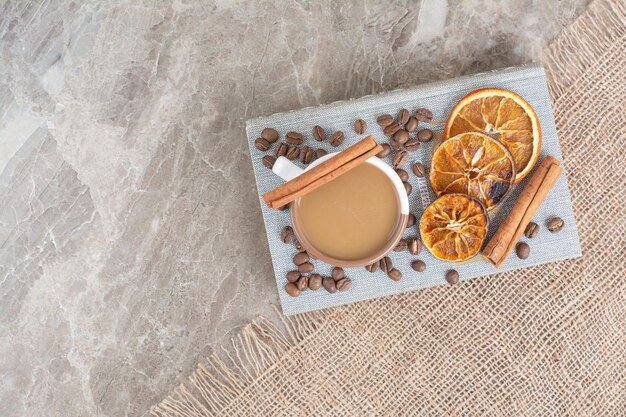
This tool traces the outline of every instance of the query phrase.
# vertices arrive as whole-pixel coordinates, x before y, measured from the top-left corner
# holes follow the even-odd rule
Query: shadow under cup
[[[408,197],[400,179],[391,167],[378,158],[371,158],[365,163],[308,194],[295,200],[291,206],[292,223],[297,239],[312,258],[321,260],[333,266],[348,267],[366,266],[382,258],[394,248],[403,235],[408,221]],[[377,237],[370,242],[364,241],[372,233]],[[333,237],[323,244],[326,232]],[[361,246],[352,252],[352,245]],[[384,219],[379,218],[382,212],[386,213]]]

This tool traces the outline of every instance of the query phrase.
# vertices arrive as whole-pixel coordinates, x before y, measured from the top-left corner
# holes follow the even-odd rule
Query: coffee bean
[[[295,247],[298,252],[304,252],[305,250],[305,249],[301,244],[300,242],[296,241],[294,244]]]
[[[291,204],[292,203],[287,203],[289,204],[286,204],[278,208],[276,209],[280,211],[285,211],[289,209]]]
[[[344,278],[336,282],[336,287],[338,291],[347,291],[351,286],[352,285],[352,281],[348,278]]]
[[[418,120],[414,117],[410,117],[406,124],[405,125],[405,129],[409,132],[415,132],[417,129],[419,124]]]
[[[406,162],[408,158],[408,152],[404,151],[398,151],[394,156],[392,162],[393,167],[396,168],[402,167]]]
[[[399,143],[392,137],[391,139],[390,137],[389,143],[392,149],[393,149],[396,151],[398,151],[402,149],[402,145]]]
[[[296,270],[292,270],[292,271],[287,272],[286,277],[289,283],[290,282],[295,282],[301,277],[301,273],[300,272]]]
[[[255,141],[255,146],[258,150],[263,151],[263,152],[268,150],[269,149],[271,145],[270,142],[263,138],[257,138]]]
[[[298,266],[303,264],[309,261],[311,259],[310,258],[307,252],[298,252],[293,258],[293,263]]]
[[[516,252],[517,256],[521,259],[526,259],[529,257],[530,253],[530,248],[528,244],[524,242],[519,242],[516,246]]]
[[[300,153],[300,149],[296,146],[291,146],[287,151],[286,155],[284,156],[290,160],[292,160],[297,159]]]
[[[274,164],[276,160],[277,159],[270,155],[265,155],[262,159],[262,161],[263,165],[269,169],[272,169]]]
[[[337,131],[330,136],[329,141],[331,145],[335,147],[339,146],[343,143],[344,139],[344,133],[341,131]]]
[[[332,270],[331,275],[334,280],[337,281],[345,277],[345,272],[342,268],[338,267],[334,267]]]
[[[286,244],[290,244],[293,242],[294,238],[294,232],[292,227],[290,226],[286,226],[282,229],[281,234],[281,241]]]
[[[326,150],[322,149],[318,149],[315,154],[318,159],[328,154],[328,152]]]
[[[397,118],[397,122],[402,125],[406,124],[408,122],[410,115],[408,110],[406,109],[401,109],[398,113]]]
[[[426,265],[424,261],[420,260],[413,260],[411,264],[412,269],[413,269],[418,272],[422,272],[426,269]]]
[[[323,287],[325,288],[327,292],[331,293],[331,294],[336,292],[337,290],[336,284],[334,280],[330,277],[324,277],[322,283]]]
[[[394,122],[386,126],[383,130],[383,132],[386,136],[391,137],[399,130],[400,130],[400,125]]]
[[[299,280],[296,283],[297,286],[300,291],[305,291],[308,287],[309,281],[309,277],[305,276],[301,276]]]
[[[415,117],[418,121],[425,122],[429,122],[431,121],[433,117],[433,113],[429,110],[424,108],[418,108],[415,113]]]
[[[455,270],[451,270],[447,271],[445,278],[448,283],[452,285],[454,285],[458,283],[459,281],[459,273]]]
[[[405,149],[412,152],[418,150],[420,146],[420,143],[418,139],[414,138],[410,138],[404,145]]]
[[[379,267],[379,261],[377,261],[373,263],[369,265],[368,265],[365,267],[367,271],[373,273],[377,271]]]
[[[434,136],[432,130],[428,129],[421,129],[417,134],[417,139],[421,142],[428,142],[432,140]]]
[[[391,149],[390,145],[385,143],[386,144],[382,144],[382,148],[383,148],[376,156],[380,158],[383,158],[387,156],[391,153]]]
[[[305,164],[309,164],[313,159],[314,152],[311,148],[305,145],[300,151],[300,153],[299,158],[301,162]]]
[[[412,256],[413,255],[419,255],[422,249],[422,243],[419,239],[415,238],[413,238],[409,240],[408,245],[408,249]]]
[[[408,172],[402,169],[396,169],[395,171],[398,175],[402,181],[407,181],[409,177]]]
[[[324,141],[326,136],[324,129],[320,126],[316,125],[317,126],[314,126],[312,131],[313,133],[313,137],[318,141]]]
[[[392,116],[388,114],[386,114],[379,116],[377,119],[377,123],[383,128],[393,123],[393,118]]]
[[[314,265],[308,262],[298,265],[298,271],[300,271],[302,273],[309,273],[313,271],[314,269]]]
[[[281,156],[285,156],[286,155],[289,148],[285,143],[281,143],[276,147],[275,151],[275,155],[277,158]]]
[[[411,194],[412,190],[412,186],[411,184],[407,182],[403,182],[405,189],[408,197]]]
[[[392,269],[393,267],[391,259],[387,256],[380,260],[380,269],[384,272],[386,273]]]
[[[388,277],[394,281],[398,281],[402,278],[402,274],[398,269],[394,268],[392,268],[388,273]]]
[[[312,274],[309,278],[308,286],[312,291],[316,291],[321,287],[323,278],[320,274]]]
[[[367,123],[362,119],[357,119],[354,123],[354,129],[357,134],[362,134],[366,131],[367,125]]]
[[[273,143],[277,141],[279,137],[278,133],[275,129],[271,128],[264,128],[261,134],[261,137],[270,143]]]
[[[396,244],[396,245],[393,249],[393,251],[397,252],[401,252],[407,249],[408,244],[407,244],[406,240],[402,239]]]
[[[525,229],[524,234],[527,238],[534,238],[539,232],[540,227],[539,227],[538,223],[530,222]]]
[[[412,166],[412,170],[415,175],[420,178],[424,177],[426,174],[426,170],[424,166],[421,162],[417,162]]]
[[[299,133],[292,131],[290,131],[285,134],[285,141],[290,144],[293,145],[299,145],[303,143],[304,139],[303,135]]]
[[[287,294],[291,296],[292,297],[298,297],[301,293],[296,284],[291,282],[286,284],[284,288]]]
[[[416,218],[414,214],[410,213],[409,212],[407,224],[407,228],[414,226],[416,222]]]
[[[564,226],[564,222],[561,218],[557,217],[552,217],[554,218],[550,218],[547,222],[547,227],[550,232],[555,233],[559,232]]]
[[[409,140],[409,134],[406,130],[402,129],[401,129],[394,133],[393,138],[398,144],[403,145]]]

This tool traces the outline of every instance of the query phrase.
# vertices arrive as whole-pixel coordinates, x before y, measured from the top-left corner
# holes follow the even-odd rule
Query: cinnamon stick
[[[360,164],[379,153],[383,148],[376,141],[371,135],[334,156],[275,189],[268,192],[263,195],[263,199],[270,208],[279,208],[293,201],[297,198],[325,184]]]
[[[523,190],[512,210],[483,250],[483,257],[499,268],[513,249],[530,221],[559,177],[563,170],[558,160],[550,156],[546,156]]]

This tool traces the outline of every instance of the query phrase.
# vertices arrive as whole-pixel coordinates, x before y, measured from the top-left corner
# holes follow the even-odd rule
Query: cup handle
[[[300,175],[304,170],[300,168],[284,156],[279,156],[276,160],[271,170],[277,175],[286,181],[290,181]]]

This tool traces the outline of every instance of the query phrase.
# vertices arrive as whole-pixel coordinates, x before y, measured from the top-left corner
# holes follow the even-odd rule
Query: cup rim
[[[320,260],[334,266],[345,267],[356,267],[369,265],[381,259],[389,253],[397,244],[403,236],[408,223],[409,214],[408,205],[408,196],[402,182],[395,171],[386,163],[376,157],[372,157],[364,162],[375,166],[386,174],[390,179],[394,185],[399,201],[399,219],[395,230],[388,244],[369,256],[358,259],[342,259],[333,257],[325,254],[320,251],[307,239],[305,234],[302,229],[298,214],[298,203],[301,198],[297,198],[292,204],[290,212],[293,228],[298,241],[312,258]],[[337,153],[332,153],[324,156],[308,166],[305,171],[312,168]]]

